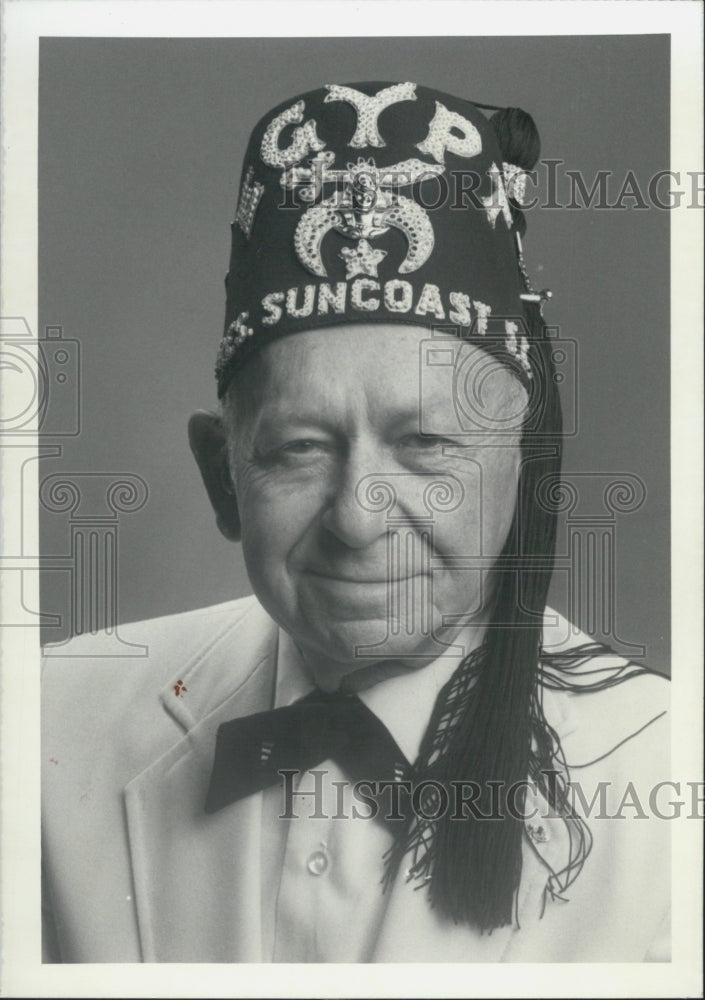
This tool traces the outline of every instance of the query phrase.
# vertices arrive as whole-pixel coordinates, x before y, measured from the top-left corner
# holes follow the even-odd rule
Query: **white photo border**
[[[700,823],[673,822],[674,957],[671,964],[547,965],[289,965],[42,965],[40,960],[39,807],[39,650],[37,629],[0,629],[2,676],[2,832],[3,940],[2,991],[16,997],[432,996],[655,997],[698,995],[702,974],[702,847]],[[324,36],[353,34],[374,36],[478,34],[477,26],[492,26],[492,35],[668,34],[671,38],[671,169],[702,172],[702,10],[699,5],[635,0],[602,0],[545,0],[437,0],[433,4],[384,0],[301,2],[218,0],[197,3],[186,0],[9,0],[4,5],[3,69],[2,316],[22,316],[37,330],[37,119],[39,38],[44,37],[209,37]],[[693,738],[673,740],[673,778],[691,782],[701,776],[702,705],[702,353],[702,214],[684,206],[671,211],[672,403],[672,595],[673,734],[691,733]],[[38,541],[37,520],[27,526],[29,543]],[[3,492],[3,506],[16,498],[12,482]],[[39,606],[38,592],[27,596],[31,606]]]

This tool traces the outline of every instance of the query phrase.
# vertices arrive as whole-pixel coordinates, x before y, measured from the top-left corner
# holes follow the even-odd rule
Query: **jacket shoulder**
[[[542,675],[542,700],[547,719],[559,735],[568,766],[580,768],[607,758],[620,749],[622,758],[640,757],[644,763],[648,756],[653,760],[668,760],[670,744],[669,712],[670,704],[670,683],[668,678],[607,649],[600,651],[599,646],[559,614],[548,607],[544,627],[544,651],[546,655]]]
[[[231,630],[247,620],[253,612],[262,611],[254,596],[238,600],[120,625],[116,630],[74,636],[62,643],[45,645],[42,651],[42,684],[51,684],[56,676],[69,674],[86,684],[94,674],[110,675],[114,680],[126,673],[131,681],[148,670],[154,676],[163,665],[186,660],[216,636]]]
[[[210,607],[124,625],[118,629],[119,642],[107,633],[89,634],[74,638],[64,644],[44,647],[42,662],[42,721],[44,738],[52,744],[80,739],[87,748],[103,737],[114,737],[118,730],[144,741],[149,740],[149,732],[139,733],[141,727],[157,727],[164,712],[159,710],[161,693],[199,667],[210,676],[203,686],[216,691],[219,684],[237,688],[240,679],[251,670],[255,643],[271,637],[274,625],[255,598],[246,598]]]

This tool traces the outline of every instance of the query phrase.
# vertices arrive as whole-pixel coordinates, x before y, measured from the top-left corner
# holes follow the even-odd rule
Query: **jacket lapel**
[[[127,785],[125,795],[129,842],[143,962],[224,962],[261,960],[260,857],[261,795],[253,795],[214,815],[205,815],[204,806],[218,726],[229,719],[270,708],[276,661],[276,626],[256,607],[248,620],[227,629],[180,674],[189,697],[176,698],[171,684],[161,693],[164,706],[184,732],[182,738]]]

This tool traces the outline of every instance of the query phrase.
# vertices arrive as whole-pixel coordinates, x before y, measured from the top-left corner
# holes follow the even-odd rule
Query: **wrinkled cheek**
[[[269,534],[264,529],[243,534],[242,542],[244,558],[251,587],[262,606],[279,625],[286,628],[295,616],[296,598],[294,583],[287,571],[286,546],[284,542]]]
[[[265,584],[270,574],[269,567],[271,556],[267,545],[272,543],[272,539],[267,537],[266,533],[256,530],[251,527],[247,528],[243,524],[242,541],[242,550],[250,581],[255,591],[259,597],[259,592]]]
[[[306,543],[311,527],[311,521],[315,516],[308,497],[300,491],[268,493],[253,491],[245,495],[241,512],[242,526],[242,550],[252,588],[262,604],[279,623],[290,618],[294,611],[296,600],[296,579],[292,569],[295,554]]]
[[[506,460],[500,469],[486,483],[483,507],[482,534],[483,553],[495,556],[501,552],[512,524],[516,507],[518,482],[519,475],[518,470],[519,463],[506,455]]]
[[[271,576],[276,565],[285,562],[287,551],[291,544],[289,523],[290,519],[286,516],[287,512],[265,495],[259,495],[254,491],[247,491],[242,499],[240,512],[242,529],[242,549],[250,580],[254,588]]]
[[[483,523],[482,530],[482,542],[483,554],[489,557],[495,557],[499,555],[506,541],[512,524],[516,503],[516,487],[512,484],[508,484],[506,493],[499,499],[494,510],[489,511]]]
[[[477,475],[469,476],[464,480],[465,496],[462,506],[450,514],[437,516],[434,528],[434,546],[436,555],[440,557],[434,577],[434,603],[442,615],[473,614],[480,612],[487,603],[493,563],[503,548],[513,520],[516,503],[518,474],[513,454],[504,454],[489,472],[486,464],[483,476]]]
[[[437,548],[445,555],[487,559],[498,554],[502,549],[513,520],[517,491],[517,477],[508,469],[506,474],[484,483],[481,490],[478,483],[466,484],[465,498],[461,507],[449,514],[438,514],[434,520],[434,531]]]

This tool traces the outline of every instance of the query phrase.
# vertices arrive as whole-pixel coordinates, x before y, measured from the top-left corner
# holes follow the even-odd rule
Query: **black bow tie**
[[[206,803],[206,812],[212,813],[244,797],[280,782],[280,770],[308,771],[327,759],[333,759],[354,782],[400,781],[410,770],[407,760],[388,730],[357,696],[316,690],[289,706],[255,714],[224,723],[218,728],[214,762]]]

